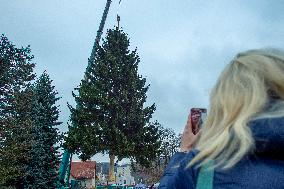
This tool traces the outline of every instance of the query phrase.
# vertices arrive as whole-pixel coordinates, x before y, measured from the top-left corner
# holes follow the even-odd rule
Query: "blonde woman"
[[[178,189],[194,189],[200,187],[199,180],[201,176],[201,170],[207,170],[207,176],[202,175],[204,182],[200,184],[206,185],[207,180],[212,176],[212,182],[203,187],[218,189],[237,189],[241,188],[258,189],[284,189],[284,52],[273,49],[262,49],[260,50],[252,50],[239,54],[229,63],[221,74],[216,84],[211,93],[210,104],[210,110],[199,138],[192,133],[190,121],[188,121],[183,134],[183,138],[181,146],[181,151],[173,156],[160,182],[159,188]],[[197,142],[194,150],[190,150],[195,142]]]

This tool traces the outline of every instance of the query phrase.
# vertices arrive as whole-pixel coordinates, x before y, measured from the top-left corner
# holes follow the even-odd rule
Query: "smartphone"
[[[190,111],[191,118],[190,116],[192,126],[192,130],[194,135],[198,133],[198,132],[202,127],[204,121],[207,115],[207,109],[203,108],[192,108]]]

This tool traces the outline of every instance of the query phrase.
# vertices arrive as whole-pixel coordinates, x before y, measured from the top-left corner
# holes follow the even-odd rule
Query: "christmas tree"
[[[33,144],[31,148],[30,155],[31,161],[27,168],[26,177],[26,183],[25,188],[37,189],[40,188],[55,188],[58,184],[58,167],[59,163],[58,146],[56,146],[60,139],[57,126],[61,124],[61,123],[57,121],[59,116],[59,112],[58,108],[55,104],[58,99],[57,95],[58,93],[53,89],[56,88],[52,85],[52,81],[47,73],[43,73],[39,78],[34,85],[34,97],[32,103],[32,118],[34,125],[32,129],[32,138]]]
[[[77,94],[73,93],[76,103],[76,108],[69,105],[71,112],[71,119],[72,125],[69,129],[68,137],[66,141],[67,148],[81,154],[80,157],[84,160],[88,159],[97,153],[108,153],[110,158],[110,180],[112,180],[112,176],[115,156],[120,160],[123,158],[129,158],[134,159],[144,165],[149,164],[156,154],[160,144],[158,133],[157,123],[149,122],[155,109],[155,105],[145,106],[149,85],[146,85],[146,79],[139,75],[138,70],[138,66],[140,59],[137,53],[137,48],[133,51],[129,50],[130,43],[126,33],[117,28],[108,31],[102,46],[99,46],[95,56],[95,60],[91,62],[80,85],[77,89]]]

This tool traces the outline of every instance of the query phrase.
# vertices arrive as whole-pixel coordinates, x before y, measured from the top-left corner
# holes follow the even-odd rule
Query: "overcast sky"
[[[122,0],[120,7],[117,0],[113,0],[104,30],[115,27],[117,12],[121,17],[121,25],[130,38],[131,49],[137,48],[141,60],[139,71],[151,86],[148,93],[148,104],[156,103],[157,109],[154,116],[163,126],[173,128],[177,133],[182,131],[188,114],[191,107],[208,107],[208,100],[210,91],[223,68],[234,56],[237,52],[255,48],[269,47],[284,48],[284,0],[214,0],[210,1],[190,0]],[[47,1],[31,0],[0,0],[1,13],[0,20],[0,33],[4,33],[16,46],[24,46],[31,45],[32,52],[35,56],[36,72],[38,76],[45,70],[49,73],[57,90],[62,98],[59,103],[61,112],[60,119],[63,123],[61,130],[66,132],[69,113],[66,103],[75,104],[70,91],[80,83],[83,76],[104,8],[107,0],[51,0]],[[99,161],[104,159],[98,156]]]

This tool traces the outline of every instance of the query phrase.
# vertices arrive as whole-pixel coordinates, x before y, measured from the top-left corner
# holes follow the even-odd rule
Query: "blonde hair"
[[[273,49],[264,49],[260,50],[253,50],[238,54],[223,71],[211,93],[210,102],[210,110],[204,124],[200,138],[195,148],[200,151],[189,164],[190,166],[194,164],[202,165],[210,160],[214,160],[216,166],[226,169],[232,167],[246,155],[254,149],[254,141],[248,123],[254,119],[266,117],[273,115],[284,116],[283,106],[284,92],[284,54],[282,51]],[[278,98],[278,104],[281,104],[282,111],[274,110],[267,113],[263,113],[264,109],[269,103],[272,94]]]

